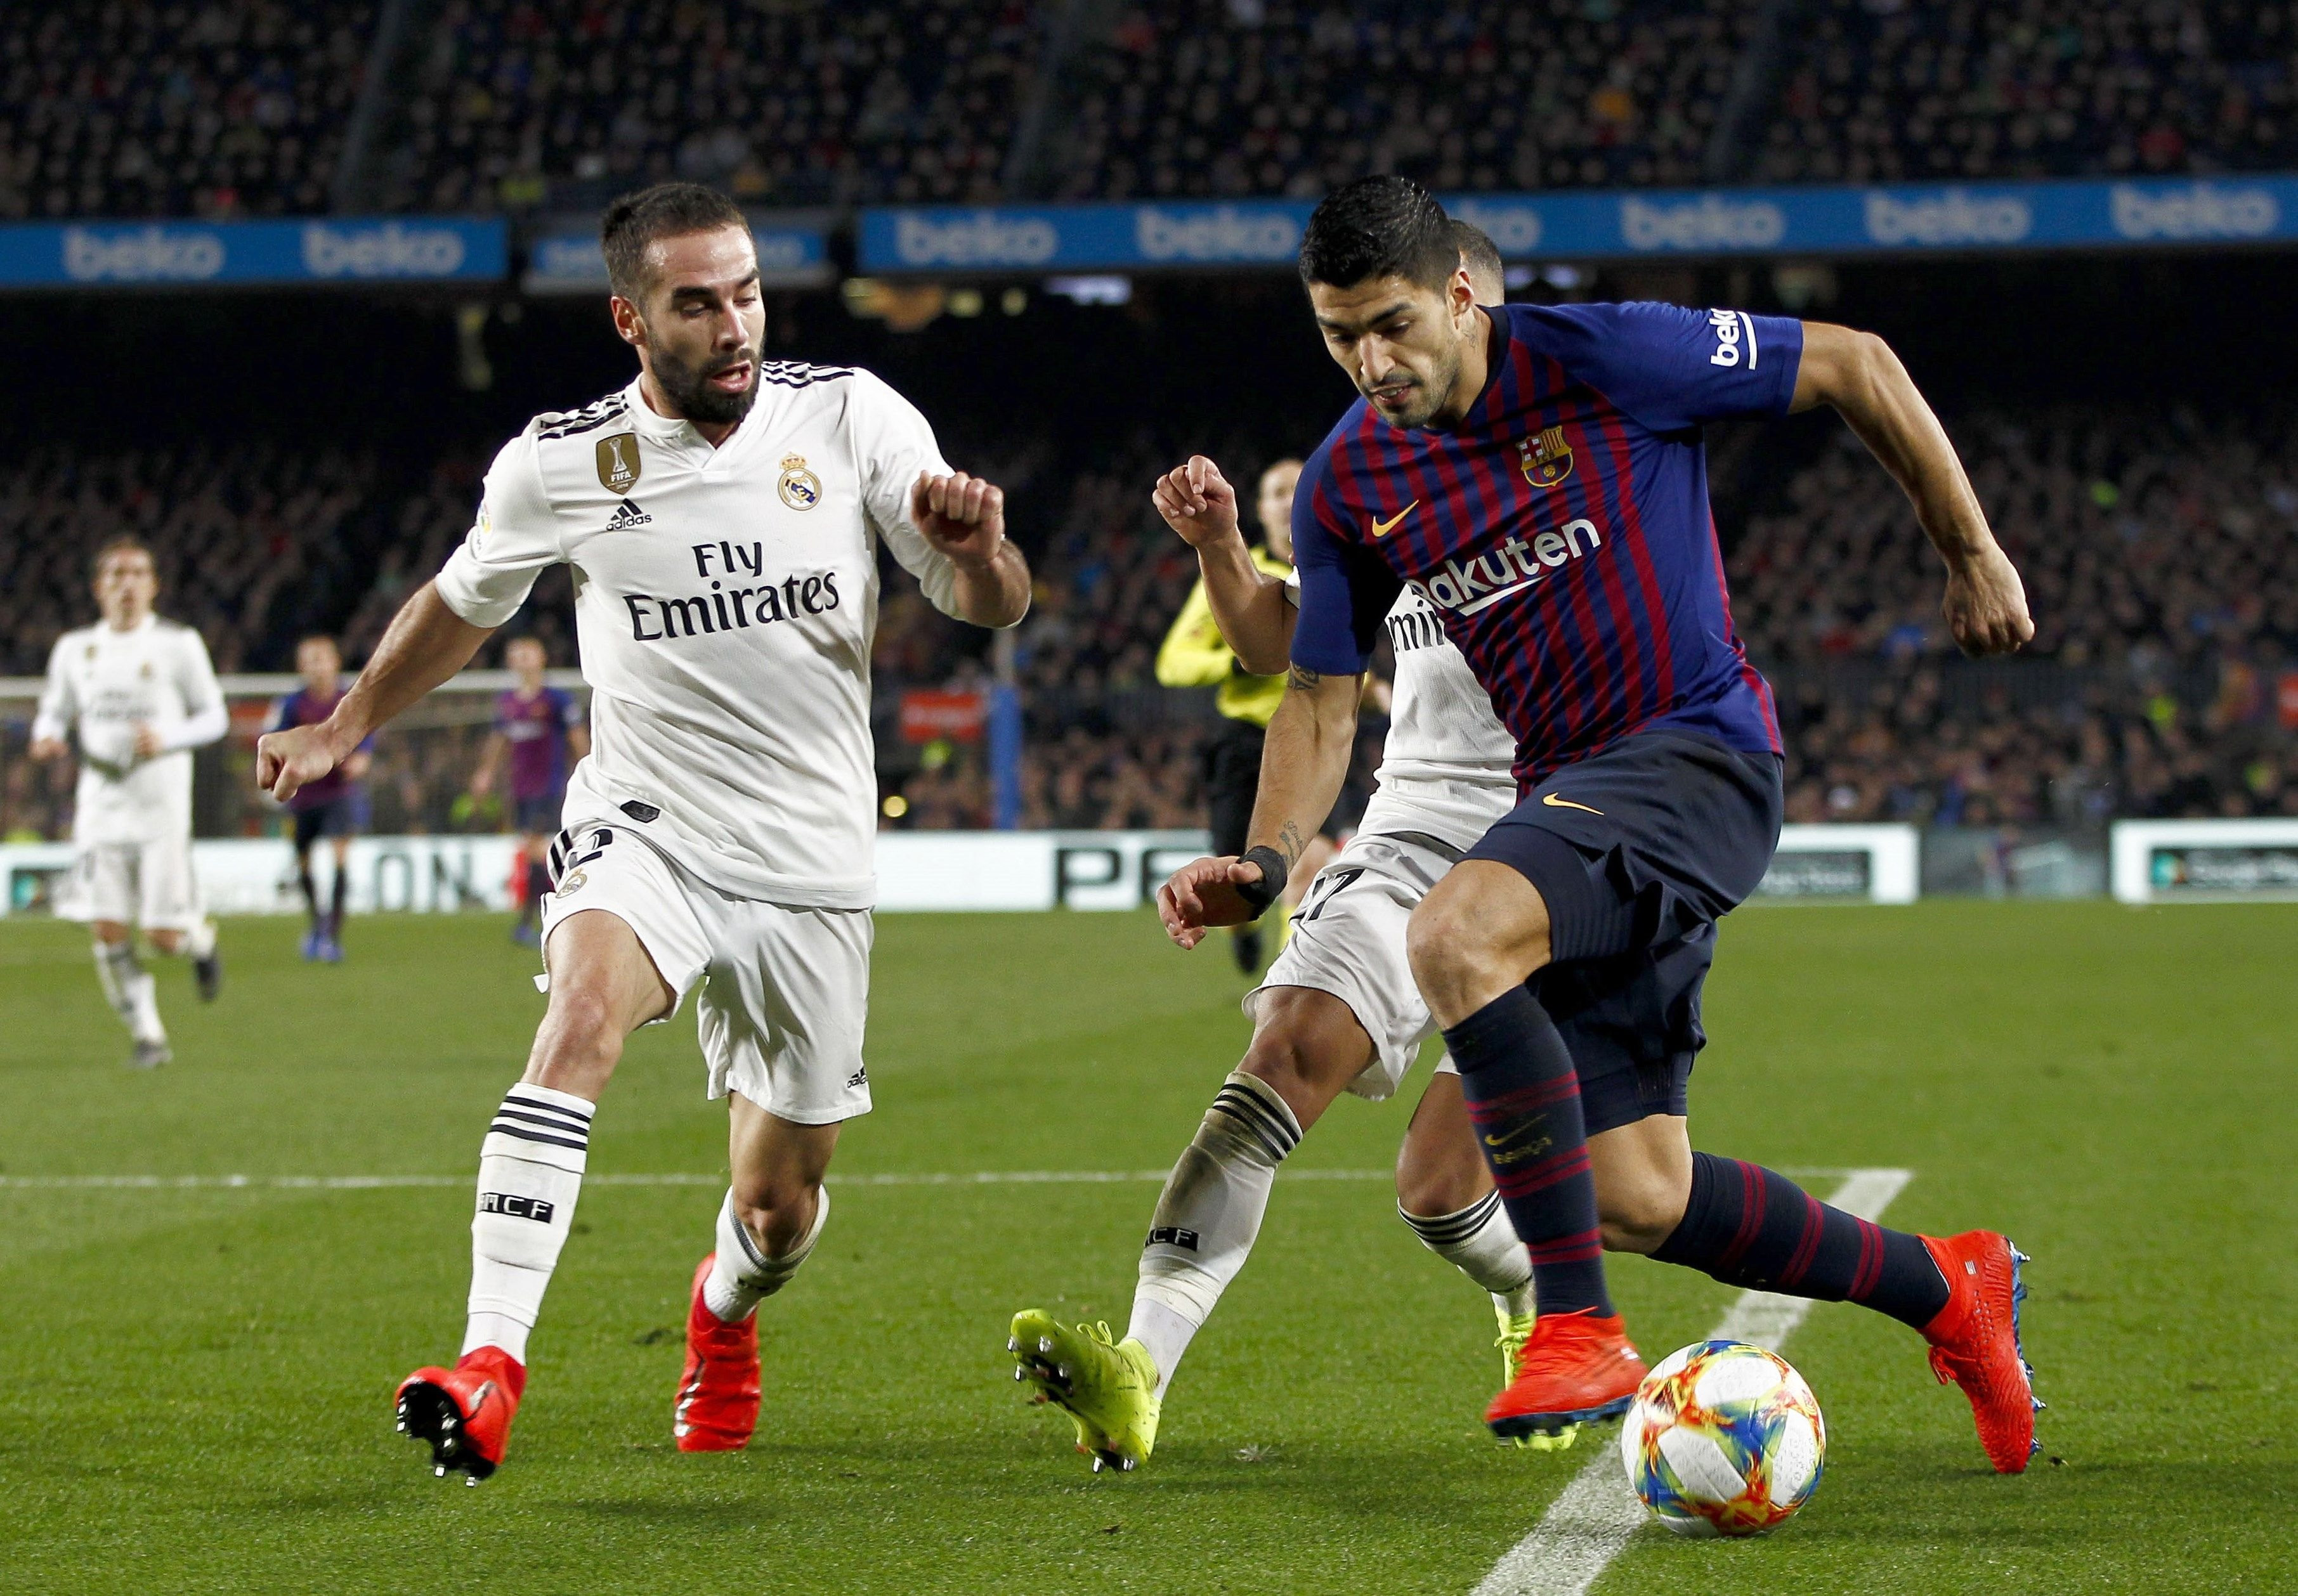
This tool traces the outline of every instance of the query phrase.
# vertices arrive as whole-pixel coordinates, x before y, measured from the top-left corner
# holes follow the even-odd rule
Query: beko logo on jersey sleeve
[[[1529,539],[1513,536],[1490,553],[1467,559],[1449,558],[1436,573],[1408,581],[1408,588],[1435,608],[1469,616],[1543,581],[1550,572],[1605,546],[1605,539],[1594,522],[1582,517]]]
[[[795,574],[755,585],[733,586],[745,578],[763,578],[765,562],[762,542],[740,545],[723,540],[690,546],[699,578],[708,580],[708,590],[682,597],[629,593],[623,596],[630,615],[634,641],[649,642],[741,629],[835,611],[841,605],[835,571]]]
[[[1749,369],[1756,368],[1759,354],[1752,319],[1746,313],[1716,309],[1707,314],[1717,343],[1709,358],[1710,364],[1721,366],[1739,366],[1743,359]]]

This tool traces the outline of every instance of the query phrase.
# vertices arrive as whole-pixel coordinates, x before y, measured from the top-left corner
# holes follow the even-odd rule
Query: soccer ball
[[[1764,1348],[1735,1341],[1711,1339],[1680,1349],[1649,1371],[1624,1418],[1620,1447],[1630,1486],[1658,1519],[1674,1533],[1694,1537],[1754,1535],[1792,1517],[1815,1489],[1822,1473],[1826,1436],[1819,1406],[1806,1382],[1784,1359]]]

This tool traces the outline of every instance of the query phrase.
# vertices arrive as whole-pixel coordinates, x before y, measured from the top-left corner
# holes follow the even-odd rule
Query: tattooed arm
[[[1183,948],[1194,948],[1211,926],[1245,923],[1275,894],[1336,802],[1349,768],[1363,679],[1356,675],[1324,675],[1296,664],[1288,672],[1285,694],[1269,726],[1247,852],[1242,859],[1200,859],[1176,874],[1159,892],[1159,909],[1170,937]],[[1266,851],[1273,851],[1282,868],[1268,869]]]

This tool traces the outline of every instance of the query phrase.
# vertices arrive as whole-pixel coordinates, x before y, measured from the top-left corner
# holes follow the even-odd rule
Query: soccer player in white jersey
[[[198,633],[154,615],[158,585],[153,555],[142,543],[122,537],[105,545],[96,557],[93,588],[103,617],[97,624],[65,632],[54,646],[28,752],[37,761],[63,757],[76,736],[79,764],[73,822],[76,858],[58,898],[58,916],[91,925],[96,967],[103,992],[134,1039],[130,1065],[146,1069],[168,1063],[172,1054],[157,1005],[155,982],[136,957],[136,928],[163,955],[191,957],[202,1000],[213,1001],[222,981],[215,925],[204,914],[190,854],[193,749],[219,740],[228,728],[227,713],[206,648]]]
[[[1039,1309],[1015,1315],[1009,1337],[1020,1378],[1069,1413],[1095,1468],[1134,1468],[1152,1452],[1164,1394],[1181,1356],[1244,1263],[1259,1231],[1278,1164],[1343,1091],[1376,1101],[1393,1095],[1435,1027],[1409,970],[1404,933],[1413,908],[1460,855],[1515,804],[1514,741],[1426,602],[1408,588],[1386,619],[1396,664],[1391,721],[1375,794],[1346,849],[1315,875],[1293,919],[1291,938],[1244,1004],[1254,1036],[1170,1176],[1150,1223],[1128,1335],[1112,1345],[1101,1326],[1064,1326]],[[1533,1326],[1530,1261],[1492,1188],[1448,1056],[1424,1090],[1401,1148],[1395,1177],[1400,1214],[1424,1243],[1492,1296],[1505,1370]],[[1202,455],[1160,479],[1153,500],[1169,524],[1196,550],[1217,621],[1246,670],[1274,674],[1285,670],[1299,584],[1254,567],[1238,530],[1236,491]],[[1504,299],[1500,256],[1482,231],[1456,222],[1464,265],[1484,303]],[[1572,1441],[1570,1431],[1529,1443],[1543,1449]],[[1170,885],[1160,893],[1170,924]],[[1193,948],[1202,929],[1176,939]]]
[[[468,539],[400,613],[351,691],[325,723],[263,738],[258,776],[280,797],[331,769],[373,729],[462,668],[553,563],[574,566],[580,662],[591,690],[592,753],[572,773],[542,929],[550,1003],[520,1082],[508,1092],[481,1148],[467,1335],[455,1369],[420,1369],[399,1388],[401,1427],[430,1445],[434,1468],[483,1478],[497,1467],[525,1378],[527,1337],[574,1218],[594,1107],[633,1029],[670,1016],[693,991],[711,1095],[729,1097],[731,1184],[716,1217],[715,1250],[696,1271],[673,1427],[681,1451],[726,1451],[748,1444],[761,1402],[755,1308],[788,1281],[814,1247],[830,1211],[822,1182],[842,1122],[872,1107],[864,1055],[876,798],[868,679],[882,541],[942,612],[988,628],[1014,625],[1029,604],[1027,564],[1004,536],[1001,490],[947,466],[922,415],[879,379],[858,369],[760,360],[764,318],[752,234],[732,202],[700,185],[667,183],[614,202],[602,220],[614,324],[641,366],[633,383],[581,411],[541,415],[496,457]]]

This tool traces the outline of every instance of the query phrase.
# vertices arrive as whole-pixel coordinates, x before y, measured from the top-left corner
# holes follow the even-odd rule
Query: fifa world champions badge
[[[1555,488],[1570,477],[1574,467],[1574,452],[1565,440],[1561,426],[1551,426],[1521,442],[1518,459],[1525,478],[1533,486],[1545,489]]]
[[[822,489],[820,480],[808,467],[803,456],[793,454],[784,457],[778,488],[780,497],[788,506],[796,511],[809,511],[821,502]]]
[[[642,472],[635,433],[624,432],[600,440],[596,446],[597,472],[601,484],[609,491],[622,493],[635,484]]]

